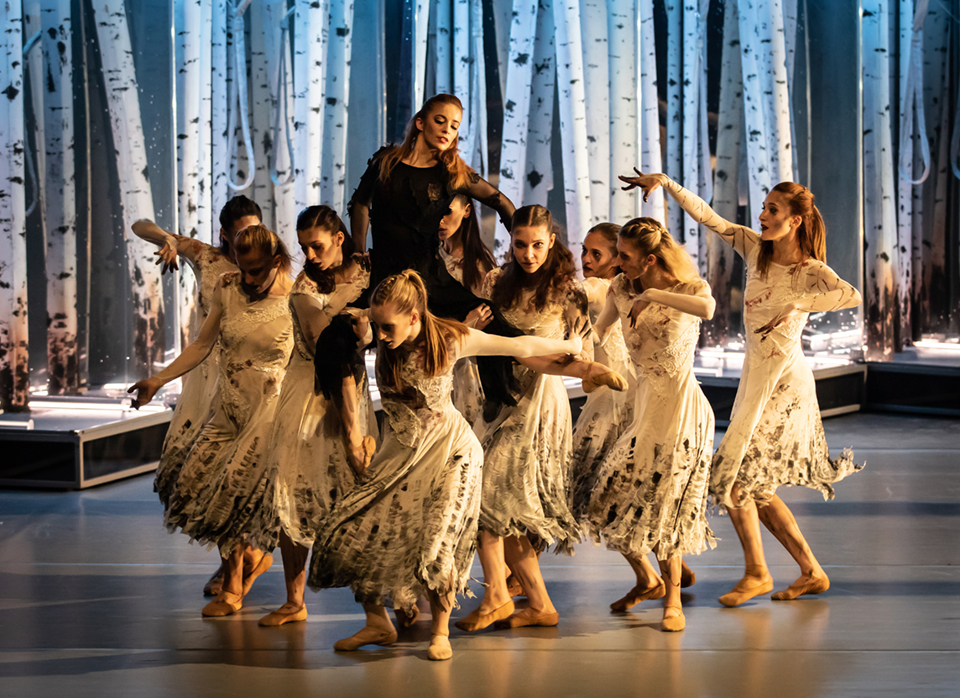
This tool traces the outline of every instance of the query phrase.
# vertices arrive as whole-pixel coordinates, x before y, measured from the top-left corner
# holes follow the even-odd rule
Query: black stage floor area
[[[452,627],[453,661],[437,663],[425,659],[430,622],[423,619],[392,648],[335,654],[332,643],[360,628],[364,617],[347,589],[308,593],[309,621],[274,629],[258,628],[257,619],[285,600],[280,562],[257,582],[240,615],[220,620],[201,619],[201,586],[217,565],[217,556],[164,531],[149,475],[78,492],[0,491],[0,693],[4,696],[136,697],[247,696],[483,696],[764,696],[957,696],[960,679],[960,419],[854,413],[825,422],[831,449],[852,446],[867,469],[839,485],[837,500],[824,503],[817,493],[795,489],[782,492],[833,582],[826,595],[787,603],[758,598],[737,609],[724,609],[716,601],[741,575],[741,553],[728,517],[713,517],[712,524],[721,541],[716,550],[688,559],[699,578],[685,598],[687,630],[677,635],[659,632],[660,602],[645,602],[628,614],[612,615],[607,606],[634,584],[629,568],[617,555],[583,543],[573,558],[545,555],[542,564],[548,587],[562,617],[558,628],[464,633]],[[799,575],[784,551],[764,533],[777,590]],[[476,602],[469,598],[453,618],[463,616]]]

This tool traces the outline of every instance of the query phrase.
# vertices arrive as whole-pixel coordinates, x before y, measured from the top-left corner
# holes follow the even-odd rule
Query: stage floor
[[[629,569],[618,556],[584,543],[573,558],[544,556],[542,570],[562,618],[558,628],[485,632],[470,637],[452,628],[453,661],[435,664],[425,658],[430,623],[423,620],[394,647],[343,654],[332,652],[332,642],[359,629],[364,617],[347,589],[308,593],[309,622],[273,629],[258,628],[256,619],[284,601],[280,561],[257,582],[241,615],[217,621],[200,618],[201,587],[216,565],[216,556],[164,531],[149,475],[80,492],[0,491],[0,693],[5,696],[135,697],[248,696],[523,696],[775,696],[957,696],[960,677],[960,420],[857,414],[826,421],[830,447],[852,446],[868,468],[838,486],[838,500],[824,504],[816,493],[793,489],[783,492],[834,584],[827,594],[790,603],[758,599],[737,609],[723,609],[715,599],[739,579],[742,558],[728,518],[713,518],[719,549],[688,560],[699,577],[686,599],[687,631],[676,635],[659,632],[660,602],[645,602],[626,615],[612,615],[606,606],[633,585]],[[764,536],[778,590],[799,574],[768,534]],[[468,599],[454,617],[461,617],[476,602]]]

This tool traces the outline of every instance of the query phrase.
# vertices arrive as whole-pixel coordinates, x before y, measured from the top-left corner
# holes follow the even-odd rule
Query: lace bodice
[[[643,377],[665,377],[673,379],[682,373],[691,371],[699,334],[700,322],[699,318],[658,303],[649,303],[640,313],[632,328],[630,314],[640,294],[634,291],[630,282],[622,273],[612,281],[611,286],[623,329],[626,346]],[[675,293],[710,296],[709,284],[701,280],[693,283],[681,283],[665,290]]]
[[[445,414],[459,414],[452,405],[453,379],[453,368],[459,356],[459,341],[450,341],[450,358],[447,369],[435,377],[426,376],[423,369],[423,352],[421,348],[406,353],[402,360],[400,373],[404,387],[400,392],[387,386],[382,373],[381,352],[390,351],[381,346],[378,350],[376,367],[378,383],[381,391],[381,404],[390,421],[392,429],[402,443],[411,447],[418,441],[421,431],[430,423],[443,419]]]
[[[315,344],[307,339],[296,310],[296,305],[306,300],[327,317],[327,322],[341,312],[345,305],[357,300],[370,283],[370,270],[361,266],[351,281],[338,284],[333,292],[327,294],[321,293],[316,283],[308,277],[305,271],[301,271],[291,288],[289,301],[292,318],[295,347],[298,355],[305,360],[312,361],[315,353]]]
[[[519,301],[508,308],[500,308],[503,317],[511,324],[528,335],[557,339],[565,338],[577,318],[584,318],[589,322],[587,297],[582,285],[578,280],[571,278],[548,301],[544,308],[538,310],[534,304],[534,290],[522,290]],[[502,274],[503,267],[494,269],[487,273],[481,287],[480,295],[489,300],[492,296],[494,287]]]

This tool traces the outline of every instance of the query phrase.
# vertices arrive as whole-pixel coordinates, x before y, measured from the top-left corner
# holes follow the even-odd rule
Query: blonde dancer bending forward
[[[453,366],[460,357],[486,355],[531,356],[580,353],[583,339],[576,333],[568,340],[533,337],[506,338],[487,335],[453,321],[439,319],[428,312],[426,290],[418,274],[408,271],[386,278],[373,292],[370,311],[378,339],[377,375],[385,417],[382,445],[368,469],[368,479],[341,499],[320,527],[310,564],[309,583],[313,589],[349,586],[366,613],[366,624],[359,632],[334,644],[338,651],[351,651],[368,644],[387,645],[398,637],[384,606],[389,603],[410,613],[420,595],[428,596],[433,616],[428,658],[442,660],[452,657],[448,624],[458,594],[465,593],[475,549],[480,502],[482,450],[468,423],[450,402]]]
[[[715,305],[708,284],[700,279],[693,262],[655,218],[638,218],[627,223],[620,231],[618,243],[622,273],[611,282],[606,304],[596,326],[601,338],[621,323],[629,353],[638,373],[633,423],[625,430],[599,466],[586,514],[586,528],[598,543],[602,538],[608,548],[622,553],[637,575],[637,585],[611,607],[622,612],[644,599],[665,597],[662,630],[678,631],[686,627],[680,601],[681,557],[714,547],[714,537],[706,521],[707,490],[714,429],[714,415],[692,372],[701,319],[711,319]],[[653,571],[646,555],[656,553],[663,579]]]
[[[810,190],[792,182],[779,183],[768,193],[759,217],[761,233],[722,219],[702,200],[662,174],[642,175],[621,178],[629,187],[640,186],[646,195],[661,185],[690,216],[714,232],[746,260],[747,278],[744,296],[744,320],[747,340],[743,371],[728,428],[714,456],[711,477],[711,496],[727,507],[744,550],[746,571],[733,590],[719,599],[722,604],[734,607],[753,597],[771,592],[774,586],[762,551],[760,521],[766,526],[800,566],[801,576],[788,588],[773,595],[774,600],[789,600],[805,594],[819,594],[829,589],[829,581],[785,503],[775,493],[780,485],[801,485],[820,491],[828,501],[835,495],[831,485],[863,467],[852,462],[852,453],[845,450],[838,459],[830,459],[822,426],[812,371],[803,356],[800,339],[808,314],[854,307],[861,303],[860,293],[825,264],[825,227]]]

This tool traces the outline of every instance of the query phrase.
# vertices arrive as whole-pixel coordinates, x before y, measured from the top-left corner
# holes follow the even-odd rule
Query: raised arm
[[[513,203],[503,194],[487,181],[483,179],[475,172],[471,171],[469,181],[464,192],[473,199],[496,210],[499,215],[501,222],[508,231],[511,229],[513,215],[516,209]]]
[[[191,264],[195,262],[199,246],[198,241],[172,233],[161,228],[152,221],[145,219],[133,222],[132,229],[133,233],[138,237],[161,248],[154,254],[158,256],[157,264],[163,264],[162,273],[178,269],[177,259],[178,255],[188,260]]]
[[[702,281],[692,286],[685,284],[684,289],[690,289],[690,292],[675,292],[651,288],[646,290],[639,296],[638,300],[661,304],[687,314],[706,320],[712,319],[716,304],[711,294],[709,285]]]
[[[628,176],[620,175],[619,179],[628,185],[622,188],[628,191],[636,187],[642,188],[645,200],[658,187],[662,187],[681,207],[693,219],[718,235],[744,258],[760,241],[759,235],[749,227],[736,224],[723,218],[712,209],[707,202],[683,187],[664,174],[644,174],[635,169],[637,176]]]
[[[185,374],[200,364],[210,353],[215,345],[220,333],[220,324],[222,316],[221,286],[219,280],[213,294],[210,311],[205,320],[195,341],[186,347],[167,367],[148,379],[139,381],[128,389],[128,393],[138,393],[131,404],[136,409],[150,402],[158,390],[167,383]]]
[[[579,354],[582,348],[582,341],[579,335],[574,332],[570,339],[562,340],[531,336],[506,337],[487,334],[478,330],[469,329],[461,344],[461,356],[511,356],[517,358],[525,358],[561,354]]]

